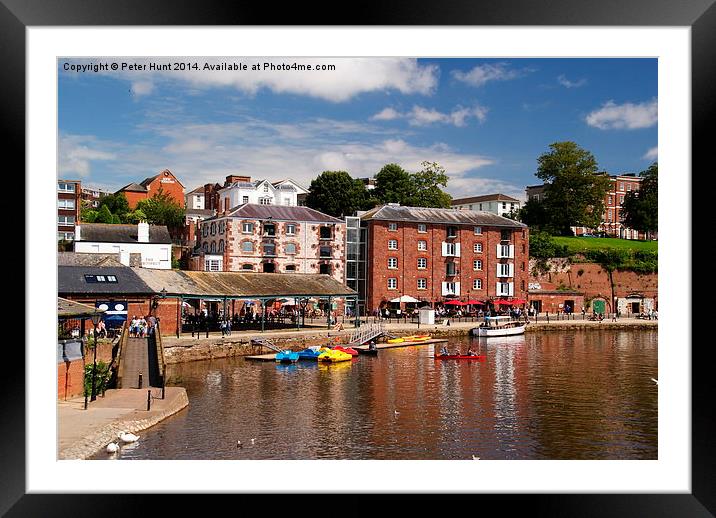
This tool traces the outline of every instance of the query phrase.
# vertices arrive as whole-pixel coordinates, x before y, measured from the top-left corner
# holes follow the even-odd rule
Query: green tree
[[[516,211],[516,219],[527,225],[532,229],[542,229],[548,226],[549,221],[548,214],[543,203],[533,198],[526,201],[520,209]]]
[[[412,193],[409,198],[405,200],[407,205],[418,207],[450,208],[452,197],[440,188],[447,186],[448,178],[444,168],[435,162],[423,161],[421,164],[424,169],[410,175],[412,185]]]
[[[641,172],[640,176],[643,180],[639,191],[630,191],[625,196],[621,211],[622,217],[622,222],[625,226],[642,232],[649,233],[658,231],[658,163],[654,163],[646,170]]]
[[[150,198],[138,202],[136,210],[141,211],[146,217],[147,223],[155,225],[166,225],[170,231],[182,229],[185,223],[185,209],[180,206],[173,198],[160,187],[156,194]]]
[[[99,206],[100,209],[106,206],[110,212],[122,218],[126,213],[130,212],[129,204],[123,192],[113,193],[100,199]]]
[[[414,194],[415,186],[411,175],[397,164],[392,163],[384,166],[374,177],[376,182],[376,186],[372,193],[380,203],[399,203],[405,206]]]
[[[95,218],[95,222],[100,223],[105,223],[109,224],[113,223],[113,215],[110,211],[109,207],[106,205],[102,205],[100,209],[97,214],[97,217]]]
[[[124,215],[123,220],[125,223],[132,224],[137,224],[142,221],[147,221],[147,216],[141,209],[137,209]]]
[[[550,144],[550,151],[541,155],[538,159],[538,168],[536,176],[545,182],[545,197],[544,206],[549,218],[548,226],[551,231],[561,235],[571,235],[570,226],[583,226],[595,229],[600,224],[604,210],[604,199],[611,182],[607,174],[598,172],[597,163],[593,155],[573,142],[566,141]]]
[[[324,213],[336,217],[352,216],[356,210],[364,210],[372,206],[366,189],[362,181],[353,178],[346,171],[324,171],[311,182],[306,200],[307,206]]]

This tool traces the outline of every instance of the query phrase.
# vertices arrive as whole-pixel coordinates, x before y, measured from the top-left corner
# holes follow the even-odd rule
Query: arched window
[[[286,243],[285,246],[285,253],[288,255],[292,255],[296,254],[296,245],[293,243]]]
[[[206,242],[204,242],[202,246],[202,248],[204,252],[208,252],[208,243]]]
[[[253,243],[250,241],[243,241],[241,244],[241,248],[242,252],[247,253],[253,253],[254,249]]]
[[[219,253],[223,253],[224,251],[224,241],[223,239],[219,241],[218,251]]]
[[[215,235],[216,233],[216,225],[213,221],[211,224],[211,229],[210,231],[211,235]]]
[[[211,242],[211,253],[216,253],[216,244],[215,242]]]
[[[249,264],[243,264],[242,266],[242,270],[253,270],[253,265]]]

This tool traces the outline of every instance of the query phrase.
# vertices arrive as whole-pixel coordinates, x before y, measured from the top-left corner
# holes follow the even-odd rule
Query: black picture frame
[[[716,95],[716,7],[713,0],[692,0],[677,2],[670,0],[563,0],[543,1],[527,0],[428,2],[397,2],[392,0],[373,5],[354,3],[341,22],[322,20],[327,25],[385,25],[622,26],[690,26],[692,41],[692,169],[714,174],[706,162],[711,146],[708,129],[716,113]],[[319,24],[326,14],[338,11],[302,3],[288,4],[279,9],[268,3],[217,2],[206,0],[177,3],[166,0],[85,1],[81,0],[0,0],[0,64],[5,79],[1,82],[2,132],[7,156],[15,155],[16,170],[25,170],[25,29],[30,26],[267,25]],[[480,495],[480,507],[493,502],[501,506],[507,498],[511,509],[516,504],[531,514],[555,516],[712,516],[716,513],[716,470],[713,388],[711,371],[713,342],[708,339],[692,349],[692,492],[688,494],[618,494]],[[55,494],[25,494],[25,368],[25,355],[21,347],[5,347],[1,420],[3,438],[0,442],[0,512],[10,516],[70,516],[123,515],[140,512],[148,497],[122,494],[61,495]],[[186,511],[186,497],[162,500],[163,512]],[[349,495],[342,500],[342,510],[360,510],[361,495]],[[685,335],[683,344],[674,344],[673,354],[687,354],[693,338]],[[415,504],[422,505],[424,495],[413,495]],[[692,226],[693,243],[698,235]],[[682,210],[678,217],[691,217]],[[25,348],[43,345],[26,343]],[[689,171],[679,173],[690,178]]]

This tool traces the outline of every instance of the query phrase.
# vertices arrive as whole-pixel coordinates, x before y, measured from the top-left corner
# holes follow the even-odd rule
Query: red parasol
[[[477,300],[468,300],[466,303],[466,304],[471,305],[483,305],[485,304],[481,301]]]
[[[463,303],[457,300],[452,300],[445,302],[445,305],[463,305]]]

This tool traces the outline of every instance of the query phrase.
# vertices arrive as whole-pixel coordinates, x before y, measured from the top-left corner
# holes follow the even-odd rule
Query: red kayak
[[[336,346],[332,349],[344,352],[351,355],[352,356],[358,356],[358,351],[352,348],[348,347],[338,346]]]
[[[486,361],[486,355],[435,355],[433,359],[439,360],[437,359],[444,360],[450,359],[463,360],[469,360]]]

